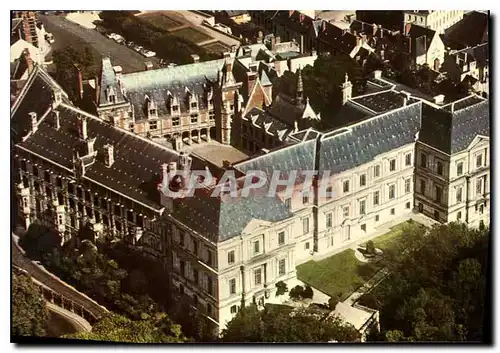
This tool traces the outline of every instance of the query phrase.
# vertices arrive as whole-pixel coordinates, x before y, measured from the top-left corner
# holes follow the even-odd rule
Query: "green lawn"
[[[348,249],[340,253],[318,262],[310,261],[297,267],[297,278],[310,285],[331,296],[337,295],[337,293],[342,292],[342,301],[346,298],[355,290],[375,274],[376,270],[374,266],[366,263],[362,263],[355,258],[353,249]]]
[[[407,221],[402,223],[398,224],[391,228],[391,231],[375,238],[373,240],[375,247],[383,250],[388,249],[397,241],[399,236],[403,234],[404,228],[412,224],[417,225],[422,225],[414,221],[411,223]]]
[[[184,39],[195,44],[206,41],[212,39],[212,37],[204,33],[194,29],[190,27],[186,28],[185,28],[172,32],[173,35]]]

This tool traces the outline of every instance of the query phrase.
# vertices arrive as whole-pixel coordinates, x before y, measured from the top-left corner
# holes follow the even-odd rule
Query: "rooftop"
[[[353,98],[351,101],[356,103],[370,110],[375,113],[382,113],[402,107],[406,104],[410,104],[416,102],[416,100],[412,98],[405,100],[406,96],[403,94],[390,90],[368,95],[361,96]]]
[[[206,160],[222,168],[224,161],[228,161],[231,165],[242,160],[246,159],[248,155],[230,145],[223,145],[216,141],[212,141],[208,143],[198,144],[194,144],[188,147],[184,148],[185,152],[193,153],[200,156]]]

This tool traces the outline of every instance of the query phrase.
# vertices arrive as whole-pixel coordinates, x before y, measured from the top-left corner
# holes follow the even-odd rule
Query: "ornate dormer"
[[[347,73],[346,71],[345,78],[345,82],[341,85],[342,95],[342,103],[343,105],[347,103],[352,97],[352,84],[349,80],[349,78]]]
[[[186,102],[190,113],[197,112],[198,110],[198,96],[196,93],[192,93],[189,89],[188,87],[185,87],[186,98]]]
[[[116,92],[113,86],[108,86],[106,90],[106,97],[108,102],[114,104],[116,103]]]
[[[147,95],[145,95],[145,107],[147,116],[149,119],[153,118],[157,118],[157,106],[154,100],[152,99]]]
[[[62,101],[62,91],[59,89],[54,89],[51,96],[52,100],[52,106],[54,110]]]
[[[214,108],[213,103],[213,96],[214,90],[213,92],[213,87],[211,87],[207,90],[206,94],[206,98],[207,104],[208,109],[212,109]]]

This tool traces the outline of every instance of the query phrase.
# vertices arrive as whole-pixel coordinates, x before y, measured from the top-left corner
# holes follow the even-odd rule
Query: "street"
[[[69,45],[80,47],[89,46],[92,50],[98,73],[102,56],[106,55],[110,56],[114,66],[118,65],[122,67],[124,73],[145,70],[144,62],[149,61],[153,63],[154,67],[158,67],[159,60],[155,57],[151,58],[147,58],[124,45],[119,44],[96,31],[96,30],[85,28],[75,23],[68,20],[63,16],[47,15],[40,15],[40,18],[44,25],[47,31],[53,34],[55,41],[52,45],[52,50],[59,50]]]

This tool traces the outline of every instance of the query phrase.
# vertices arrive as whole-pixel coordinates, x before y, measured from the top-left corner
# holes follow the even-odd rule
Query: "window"
[[[425,180],[420,180],[420,191],[422,195],[425,195],[426,188],[426,184]]]
[[[360,174],[360,187],[366,186],[366,174],[362,174],[361,176]]]
[[[211,251],[207,249],[207,264],[210,265],[212,264],[212,253]]]
[[[343,209],[343,217],[345,218],[349,217],[349,215],[350,211],[349,206],[344,206]]]
[[[484,212],[484,205],[483,204],[479,206],[479,214],[481,214],[481,216]]]
[[[439,175],[443,175],[443,166],[442,162],[438,161],[437,162],[437,172]]]
[[[420,164],[422,168],[426,168],[427,166],[427,158],[426,154],[422,153],[421,154],[421,160]]]
[[[405,208],[408,209],[412,208],[411,207],[411,203],[409,202],[408,202],[405,204]]]
[[[231,111],[234,110],[234,104],[230,104],[230,109]]]
[[[476,181],[476,195],[479,195],[483,193],[482,190],[483,192],[483,180],[482,178],[478,178]]]
[[[376,165],[375,167],[374,165],[374,176],[375,178],[380,177],[380,165]]]
[[[326,197],[327,199],[331,199],[333,197],[332,192],[333,194],[333,190],[332,186],[328,186],[326,189]]]
[[[379,205],[379,191],[375,191],[373,194],[373,205]]]
[[[186,275],[186,273],[185,269],[186,271],[185,261],[181,260],[180,263],[180,273],[184,278]]]
[[[193,269],[193,279],[196,284],[200,283],[199,282],[199,273],[197,269]]]
[[[286,259],[280,259],[279,262],[279,274],[280,276],[285,274],[286,272]]]
[[[391,215],[395,215],[395,208],[391,208],[390,213]]]
[[[458,187],[456,191],[456,202],[458,203],[462,202],[462,187]]]
[[[462,214],[460,210],[457,214],[457,221],[460,221],[462,216]]]
[[[182,232],[180,232],[180,240],[179,242],[181,246],[184,246],[185,244],[185,234]]]
[[[285,205],[289,210],[291,207],[291,198],[286,198],[285,201]]]
[[[463,162],[458,162],[457,165],[457,176],[461,176],[463,173]]]
[[[257,285],[261,285],[262,283],[262,273],[261,268],[259,268],[254,270],[254,284]]]
[[[191,124],[194,124],[198,122],[198,114],[191,114]]]
[[[303,234],[305,234],[309,233],[309,218],[304,218],[302,219],[303,225]]]
[[[389,185],[389,199],[394,199],[395,197],[395,185],[393,184],[391,185]]]
[[[441,187],[437,186],[435,186],[435,199],[437,203],[441,202],[442,191]]]
[[[303,204],[305,204],[309,203],[309,198],[308,194],[304,194],[303,197]]]
[[[389,170],[391,171],[391,172],[396,170],[396,161],[397,160],[394,159],[390,160]]]
[[[343,182],[343,192],[345,193],[349,192],[349,181],[347,180]]]
[[[207,315],[210,315],[208,316],[212,315],[212,307],[210,303],[207,303],[206,305]]]
[[[411,191],[411,178],[409,178],[405,180],[405,193],[410,193]]]
[[[197,107],[197,103],[195,102],[191,102],[190,106],[192,107],[190,108],[196,108]]]
[[[180,124],[180,117],[175,117],[173,118],[172,119],[172,125],[175,126],[179,126]]]
[[[360,228],[361,228],[362,231],[366,233],[366,224],[362,224]]]
[[[191,237],[193,246],[193,252],[196,256],[198,253],[198,241],[193,237]]]
[[[482,155],[483,154],[478,154],[476,157],[476,167],[478,168],[482,166],[483,166]]]
[[[259,254],[260,252],[260,240],[259,242],[258,240],[253,242],[253,251],[254,255]]]
[[[327,215],[326,213],[326,226],[327,228],[331,228],[332,226],[332,213],[328,213]]]
[[[231,314],[236,314],[237,312],[237,307],[238,306],[235,305],[231,306],[230,310]]]
[[[210,295],[213,295],[213,281],[211,277],[207,274],[206,273],[207,283],[207,290]]]
[[[209,120],[213,121],[214,119],[215,121],[215,112],[213,111],[209,111]]]
[[[434,213],[434,218],[437,220],[439,220],[439,211],[435,210]]]
[[[359,211],[360,215],[365,215],[366,213],[366,200],[360,200],[359,203]]]
[[[405,155],[405,166],[411,166],[411,159],[412,155],[413,154],[409,153]]]
[[[305,248],[307,251],[310,247],[310,244],[311,243],[307,242],[305,244]]]
[[[232,250],[228,252],[228,264],[234,264],[235,262],[235,252],[236,251]]]
[[[179,110],[179,106],[177,105],[173,105],[172,107],[172,111],[173,113],[177,113]]]
[[[286,232],[282,231],[278,233],[278,244],[280,245],[284,245],[285,243],[285,233]]]
[[[231,280],[230,278],[229,284],[229,288],[230,294],[235,294],[236,292],[236,280],[237,279],[233,278]]]
[[[375,222],[378,222],[379,220],[379,215],[377,215],[379,214],[375,215]]]

